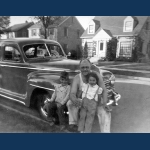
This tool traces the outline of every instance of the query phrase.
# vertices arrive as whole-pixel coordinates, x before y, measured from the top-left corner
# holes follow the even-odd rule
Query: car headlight
[[[111,82],[111,84],[114,84],[115,82],[115,76],[112,74],[110,78]]]

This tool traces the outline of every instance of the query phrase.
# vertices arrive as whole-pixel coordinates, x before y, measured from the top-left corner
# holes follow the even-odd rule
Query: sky
[[[25,21],[29,21],[27,22],[33,21],[33,17],[31,16],[11,16],[10,18],[11,24],[10,22],[10,26],[15,25],[13,24],[25,23]],[[90,20],[94,18],[94,16],[75,16],[77,17],[79,21],[82,25],[84,28],[85,29],[86,29],[88,24],[90,21]]]

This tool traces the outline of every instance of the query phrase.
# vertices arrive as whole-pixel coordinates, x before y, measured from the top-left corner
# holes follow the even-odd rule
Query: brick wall
[[[68,19],[63,23],[59,26],[57,32],[58,32],[57,36],[57,40],[62,46],[62,48],[65,44],[69,45],[67,46],[67,50],[65,50],[66,54],[71,50],[76,50],[78,46],[78,44],[81,49],[82,40],[81,42],[80,36],[83,34],[84,30],[83,28],[76,18],[77,17],[71,17]],[[66,38],[64,35],[64,28],[67,27],[68,29],[68,35]],[[80,34],[78,38],[77,30],[80,30]]]
[[[150,18],[149,16],[143,27],[140,33],[141,34],[139,34],[143,41],[143,45],[142,50],[143,54],[145,54],[145,59],[144,57],[143,61],[147,61],[145,62],[150,61],[150,57],[149,53],[150,55],[150,50],[149,46],[150,42]]]

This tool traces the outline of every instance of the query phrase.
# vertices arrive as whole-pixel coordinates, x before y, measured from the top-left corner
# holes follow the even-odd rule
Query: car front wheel
[[[49,121],[48,117],[48,113],[46,109],[44,107],[45,104],[44,103],[46,100],[50,98],[48,94],[39,94],[37,97],[37,107],[39,112],[41,116],[44,120]]]

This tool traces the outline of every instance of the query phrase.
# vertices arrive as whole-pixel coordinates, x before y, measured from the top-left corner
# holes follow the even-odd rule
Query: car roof
[[[32,38],[13,38],[11,39],[4,39],[0,41],[5,42],[9,42],[22,43],[33,43],[31,42],[36,43],[34,42],[38,43],[39,41],[39,43],[48,42],[57,44],[59,43],[53,40],[44,39]]]

